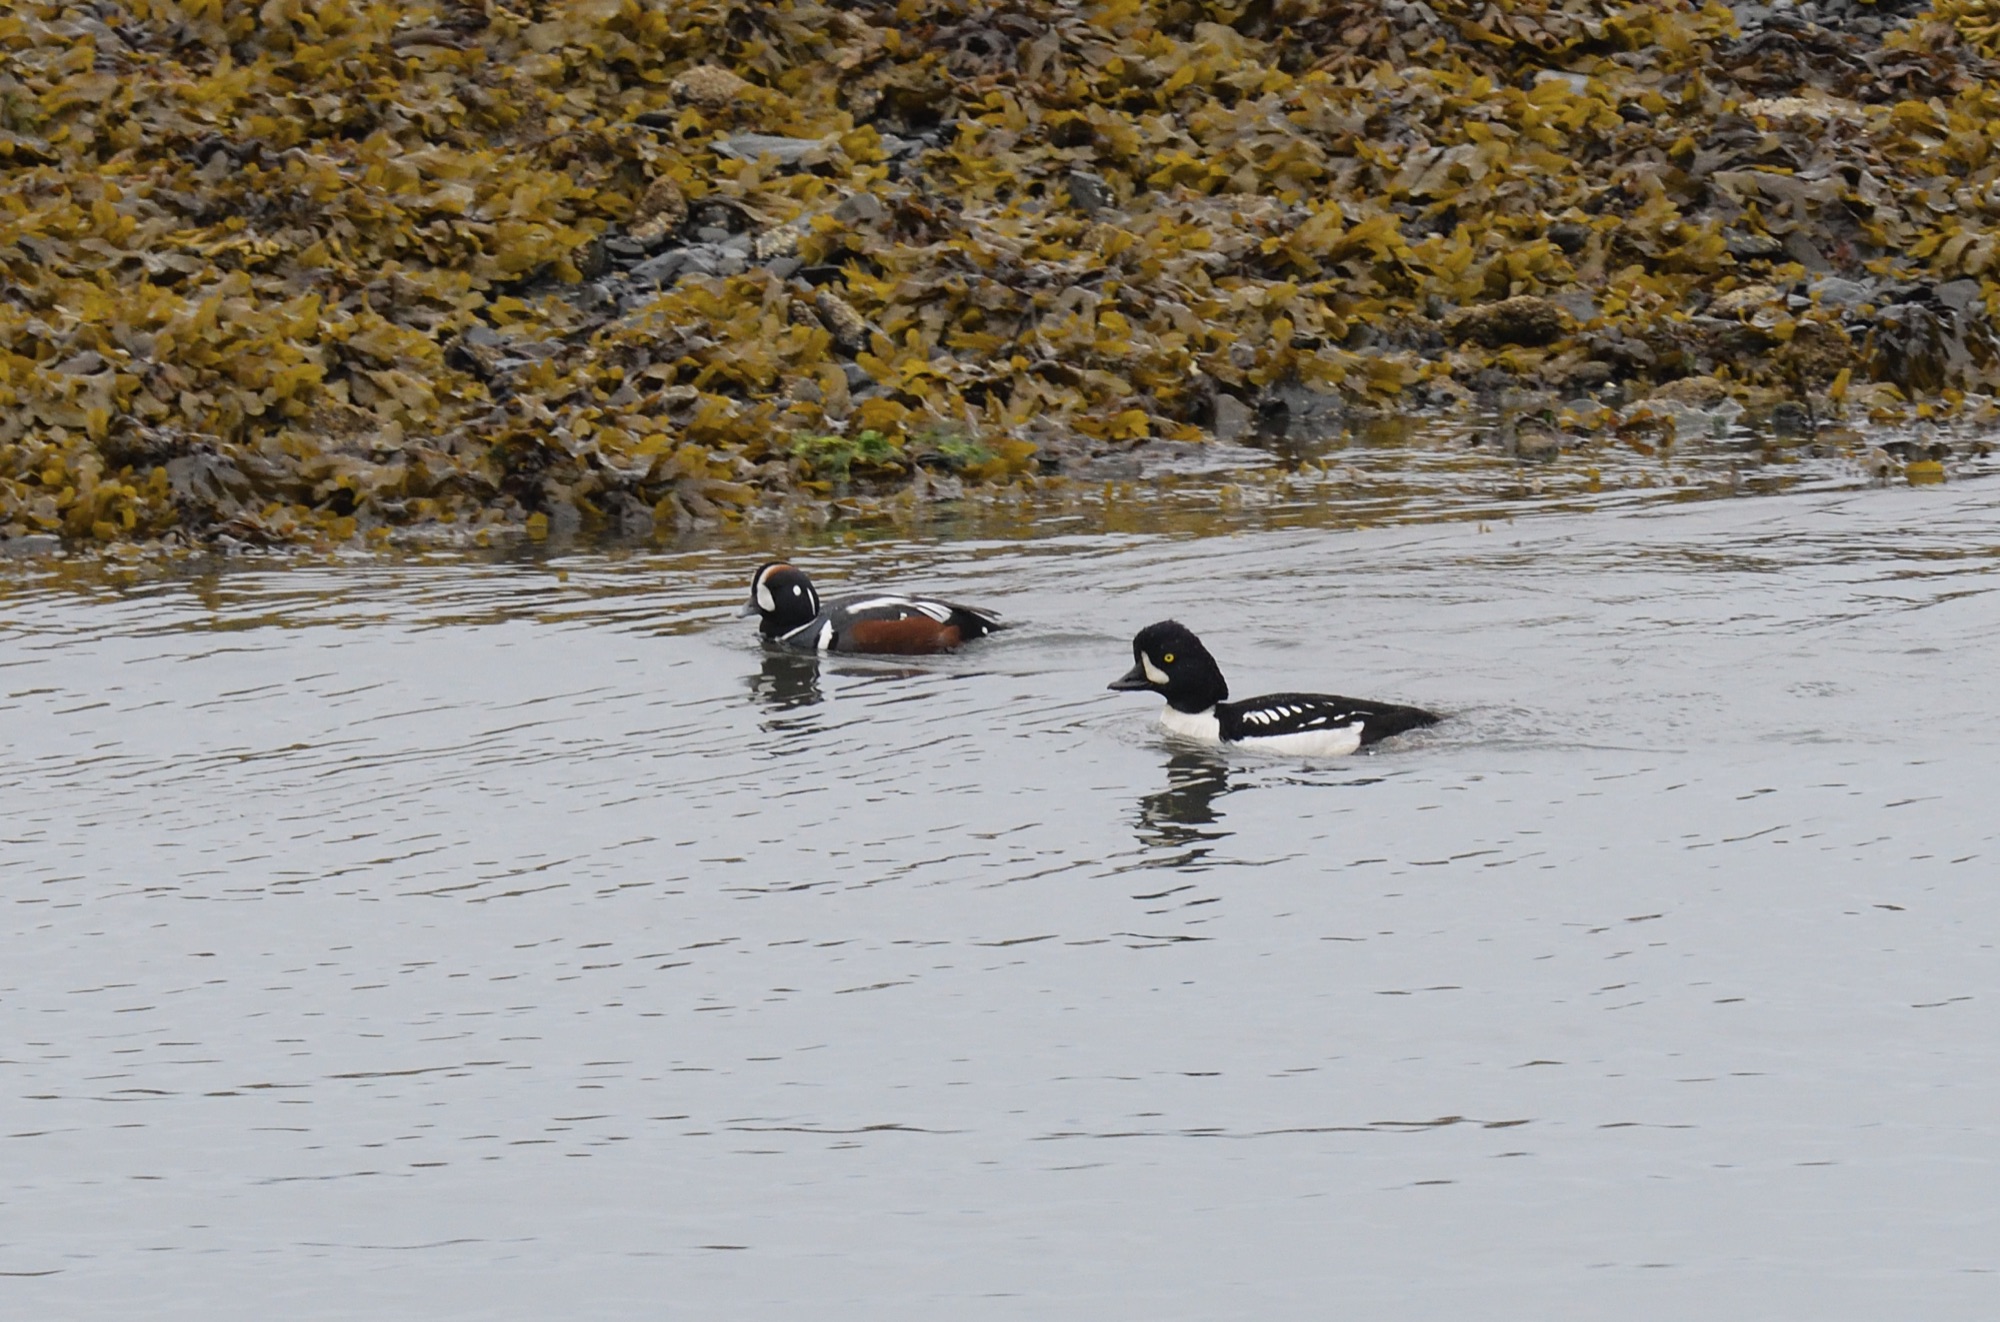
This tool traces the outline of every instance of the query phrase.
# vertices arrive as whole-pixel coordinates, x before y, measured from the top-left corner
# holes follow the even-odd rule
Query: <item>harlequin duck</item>
[[[1149,626],[1134,637],[1134,668],[1107,687],[1115,691],[1156,691],[1168,700],[1160,722],[1171,735],[1226,747],[1257,748],[1286,754],[1345,755],[1390,736],[1436,723],[1441,718],[1418,708],[1319,694],[1279,693],[1234,703],[1227,701],[1228,687],[1217,664],[1196,636],[1177,621],[1167,620]]]
[[[860,593],[822,602],[806,573],[781,560],[760,566],[752,581],[750,600],[738,614],[760,616],[760,633],[771,643],[795,650],[813,652],[916,654],[945,651],[1005,627],[994,612],[927,598],[890,593]]]

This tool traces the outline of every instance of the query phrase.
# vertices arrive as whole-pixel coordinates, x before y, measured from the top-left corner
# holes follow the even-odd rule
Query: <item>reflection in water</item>
[[[787,711],[820,703],[823,699],[819,684],[819,661],[816,655],[767,651],[757,675],[748,680],[752,696],[777,711]]]
[[[1211,754],[1185,751],[1173,754],[1167,763],[1168,787],[1140,798],[1137,832],[1143,846],[1182,850],[1177,857],[1163,861],[1169,866],[1186,867],[1204,865],[1214,845],[1232,834],[1227,830],[1209,829],[1222,817],[1215,807],[1215,800],[1230,791],[1229,769],[1225,761]]]

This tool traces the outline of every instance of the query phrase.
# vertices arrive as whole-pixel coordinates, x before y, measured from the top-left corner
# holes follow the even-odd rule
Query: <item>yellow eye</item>
[[[1163,664],[1172,664],[1175,659],[1174,655],[1171,653],[1167,653],[1162,657]]]

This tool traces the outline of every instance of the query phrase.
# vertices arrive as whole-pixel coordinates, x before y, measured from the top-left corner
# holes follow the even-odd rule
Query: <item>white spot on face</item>
[[[756,604],[761,611],[770,612],[775,610],[775,600],[766,579],[761,576],[757,583],[755,593]]]
[[[1169,681],[1168,675],[1153,663],[1150,657],[1142,652],[1140,656],[1142,671],[1149,682],[1158,685],[1166,685]]]

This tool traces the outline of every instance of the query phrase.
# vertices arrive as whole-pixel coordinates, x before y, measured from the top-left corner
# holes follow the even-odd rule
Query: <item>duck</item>
[[[772,561],[760,566],[753,577],[749,599],[738,616],[760,616],[760,634],[768,643],[795,651],[913,655],[947,651],[1006,627],[994,611],[923,597],[884,592],[851,594],[823,602],[807,574],[786,561]]]
[[[1164,620],[1142,629],[1133,639],[1133,669],[1107,686],[1112,691],[1155,691],[1167,699],[1160,723],[1171,736],[1206,744],[1290,754],[1344,756],[1391,736],[1437,723],[1441,717],[1420,708],[1323,694],[1277,693],[1237,702],[1228,702],[1228,686],[1214,658],[1191,630],[1175,620]]]

